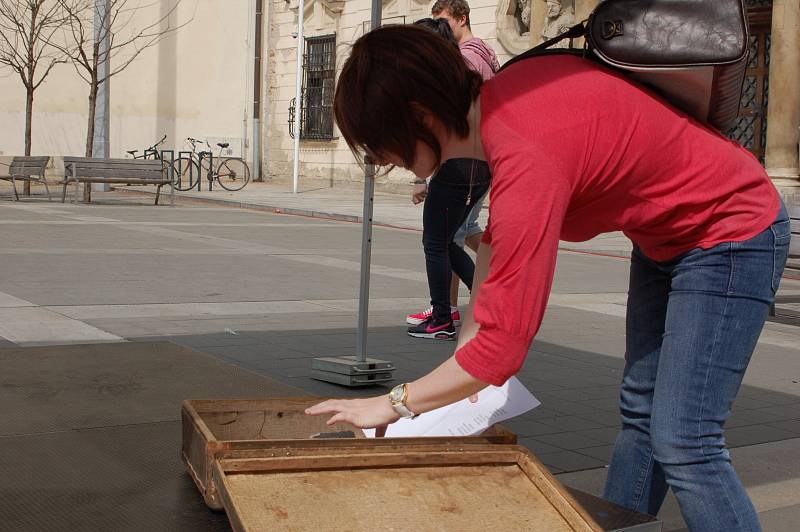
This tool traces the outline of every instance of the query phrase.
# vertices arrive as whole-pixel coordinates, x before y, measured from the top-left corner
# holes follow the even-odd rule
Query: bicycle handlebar
[[[146,151],[155,151],[157,147],[163,143],[164,143],[167,138],[167,137],[166,133],[159,141],[150,147],[145,150]]]

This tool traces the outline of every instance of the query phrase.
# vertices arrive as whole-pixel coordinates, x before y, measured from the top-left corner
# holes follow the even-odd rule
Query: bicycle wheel
[[[189,158],[178,158],[172,163],[174,184],[177,191],[187,191],[196,188],[201,176],[200,168],[197,162]]]
[[[249,168],[245,162],[239,158],[228,158],[223,160],[218,169],[217,178],[219,183],[225,190],[232,191],[237,191],[246,186],[250,179],[250,173]]]

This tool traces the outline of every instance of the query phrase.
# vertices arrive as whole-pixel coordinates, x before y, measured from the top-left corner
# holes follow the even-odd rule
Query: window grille
[[[320,37],[312,37],[306,39],[303,61],[303,82],[301,94],[300,123],[300,138],[304,140],[334,140],[333,115],[333,104],[335,84],[335,69],[336,39],[334,34]],[[294,138],[294,114],[296,110],[296,103],[293,98],[289,112],[290,135]]]

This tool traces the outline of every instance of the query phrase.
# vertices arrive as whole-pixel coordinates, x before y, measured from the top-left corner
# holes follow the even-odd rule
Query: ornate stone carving
[[[510,53],[515,55],[523,52],[530,48],[531,8],[531,0],[500,0],[496,12],[497,37],[502,46]]]
[[[344,0],[306,0],[304,4],[304,23],[308,25],[308,29],[313,33],[325,33],[334,31],[337,25],[337,21],[344,7]],[[289,9],[296,12],[298,10],[299,4],[297,0],[287,0],[289,5]]]
[[[568,30],[575,22],[575,13],[574,2],[570,0],[545,0],[546,8],[544,24],[541,32],[541,36],[543,41],[550,39]],[[569,46],[569,41],[565,40],[555,46],[565,48]]]

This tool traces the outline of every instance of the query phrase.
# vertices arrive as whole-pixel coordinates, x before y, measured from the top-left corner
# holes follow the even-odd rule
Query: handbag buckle
[[[602,32],[601,37],[606,40],[609,40],[615,37],[624,35],[623,28],[623,22],[620,20],[607,20],[603,21],[602,28]]]

